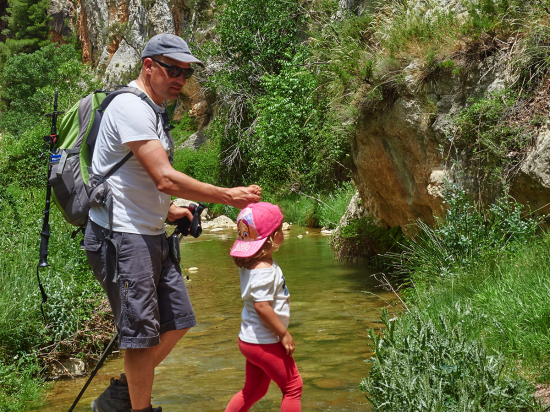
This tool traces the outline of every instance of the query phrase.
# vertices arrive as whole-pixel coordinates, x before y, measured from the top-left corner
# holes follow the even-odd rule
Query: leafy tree
[[[8,28],[1,33],[8,37],[5,43],[0,43],[0,71],[10,56],[23,52],[29,53],[34,51],[48,43],[49,23],[52,18],[46,14],[51,0],[8,0],[7,14],[4,18],[8,23]]]
[[[294,1],[254,0],[225,0],[217,29],[220,37],[220,56],[225,62],[231,81],[246,89],[258,87],[260,78],[264,73],[276,73],[280,68],[280,60],[284,58],[284,53],[288,51],[295,51],[298,44],[297,32],[301,18],[298,12],[298,3]]]

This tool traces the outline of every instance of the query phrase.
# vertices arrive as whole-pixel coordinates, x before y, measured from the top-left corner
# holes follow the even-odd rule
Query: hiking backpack
[[[158,119],[162,121],[164,130],[168,133],[170,129],[167,112],[159,109],[144,92],[137,88],[126,87],[115,91],[107,92],[99,90],[83,98],[68,111],[63,118],[58,128],[58,137],[54,147],[56,149],[50,160],[51,171],[49,177],[54,202],[60,210],[66,221],[75,226],[82,227],[86,224],[90,207],[90,202],[107,206],[112,216],[112,200],[107,196],[108,192],[106,180],[120,168],[132,155],[131,151],[110,170],[103,176],[96,176],[90,181],[92,158],[101,121],[104,111],[115,97],[124,93],[132,93],[139,97],[153,109]],[[102,190],[97,190],[101,185],[106,187]]]

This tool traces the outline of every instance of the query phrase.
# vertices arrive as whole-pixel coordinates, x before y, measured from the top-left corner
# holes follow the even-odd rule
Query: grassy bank
[[[550,382],[548,371],[550,319],[550,271],[550,235],[541,231],[536,220],[524,215],[519,206],[506,197],[486,211],[478,209],[459,191],[454,194],[444,218],[440,218],[434,229],[419,223],[417,237],[403,243],[404,253],[385,256],[387,264],[409,284],[404,294],[406,307],[397,319],[384,315],[385,331],[371,331],[375,355],[371,372],[361,383],[361,388],[378,411],[424,410],[475,411],[487,410],[530,411],[545,410],[533,398],[534,382]]]
[[[0,191],[0,268],[0,355],[2,362],[0,369],[0,410],[8,412],[26,410],[39,403],[44,387],[44,381],[50,365],[73,355],[92,363],[97,353],[101,351],[109,328],[102,330],[96,324],[102,316],[95,311],[100,303],[103,292],[91,273],[84,254],[79,245],[82,236],[71,239],[72,228],[67,225],[57,211],[53,210],[50,217],[51,229],[48,261],[50,268],[40,270],[40,277],[48,298],[44,305],[45,321],[41,314],[40,306],[42,300],[37,281],[36,272],[45,195],[43,190],[23,188],[13,185]]]

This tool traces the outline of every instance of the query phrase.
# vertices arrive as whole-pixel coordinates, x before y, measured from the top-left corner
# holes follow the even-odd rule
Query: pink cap
[[[234,244],[229,255],[236,257],[251,257],[259,251],[269,236],[276,231],[283,221],[283,216],[278,206],[272,204],[267,202],[251,203],[240,212],[237,219],[238,239]]]

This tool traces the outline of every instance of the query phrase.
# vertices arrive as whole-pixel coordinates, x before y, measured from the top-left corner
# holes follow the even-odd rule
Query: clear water
[[[361,265],[344,265],[335,261],[326,237],[317,230],[294,228],[286,235],[285,243],[274,256],[284,273],[291,296],[291,324],[289,329],[296,343],[295,359],[304,381],[302,411],[370,411],[370,406],[357,386],[369,369],[368,327],[379,328],[379,309],[395,299],[379,287],[370,270]],[[205,232],[199,239],[185,239],[182,243],[183,268],[197,267],[198,271],[189,273],[188,287],[199,325],[190,330],[156,371],[153,392],[153,406],[162,406],[164,412],[194,411],[223,411],[229,400],[243,386],[245,361],[237,346],[241,305],[238,271],[228,253],[236,236],[235,231]],[[90,411],[90,402],[107,387],[111,377],[117,377],[123,368],[122,354],[116,354],[108,359],[88,388],[75,411]],[[87,378],[57,381],[40,411],[67,411]],[[267,394],[250,411],[280,411],[281,393],[273,382]]]

